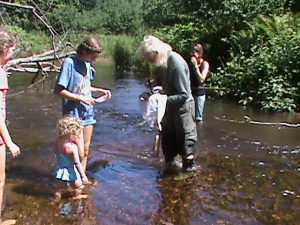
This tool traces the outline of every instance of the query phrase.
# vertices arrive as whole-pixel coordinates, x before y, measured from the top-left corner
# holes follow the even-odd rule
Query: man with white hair
[[[188,172],[197,170],[194,161],[194,149],[197,139],[197,132],[195,120],[195,106],[193,97],[191,93],[189,68],[185,60],[177,53],[172,50],[171,46],[163,42],[154,36],[149,35],[144,37],[140,47],[141,52],[146,60],[158,67],[162,67],[163,71],[159,78],[164,91],[167,96],[166,110],[162,122],[162,149],[165,157],[165,161],[167,168],[176,166],[174,159],[178,154],[182,156],[183,170]]]

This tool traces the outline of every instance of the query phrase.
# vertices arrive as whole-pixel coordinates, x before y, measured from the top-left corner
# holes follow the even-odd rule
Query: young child
[[[60,181],[60,188],[63,182],[69,183],[74,192],[73,199],[82,199],[87,198],[87,194],[82,194],[82,190],[85,184],[90,184],[87,177],[80,162],[79,154],[77,145],[75,144],[77,139],[82,135],[83,129],[83,125],[81,120],[75,117],[68,116],[59,120],[57,125],[59,136],[55,144],[55,149],[57,164],[54,172],[56,179]],[[61,190],[55,193],[57,199],[61,199]],[[64,188],[67,188],[67,185],[64,185]]]
[[[20,150],[19,146],[14,143],[11,138],[5,122],[6,112],[6,94],[8,90],[8,81],[6,72],[4,69],[4,67],[12,56],[12,53],[15,47],[15,40],[11,32],[0,26],[0,224],[3,225],[15,224],[17,220],[9,220],[1,221],[1,211],[2,207],[3,193],[5,181],[5,175],[6,153],[6,149],[8,149],[12,157],[15,157],[20,154]]]
[[[146,92],[139,96],[140,100],[142,113],[144,121],[148,123],[149,127],[152,128],[157,127],[158,129],[158,134],[155,135],[155,137],[153,145],[153,151],[157,157],[160,153],[161,141],[161,130],[162,132],[161,122],[165,112],[167,99],[167,96],[164,94],[161,86],[155,86],[152,84],[156,81],[151,80],[147,81],[147,82],[146,86],[150,88],[151,92],[152,93]]]

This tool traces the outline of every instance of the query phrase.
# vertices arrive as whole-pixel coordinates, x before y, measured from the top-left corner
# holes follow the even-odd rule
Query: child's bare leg
[[[83,135],[84,141],[84,157],[81,162],[84,170],[85,171],[87,166],[87,162],[88,158],[90,145],[93,131],[93,125],[89,125],[84,127]]]
[[[17,221],[14,219],[10,219],[2,221],[1,219],[2,211],[3,194],[5,182],[5,173],[6,155],[6,149],[4,144],[0,146],[0,225],[11,225],[16,224]]]
[[[1,222],[2,208],[3,194],[5,182],[5,171],[6,155],[6,151],[5,146],[4,144],[0,146],[0,220]]]
[[[72,186],[74,191],[74,195],[73,199],[77,200],[80,199],[84,199],[88,198],[88,195],[86,194],[82,194],[82,189],[83,191],[84,186],[81,180],[77,180],[73,183],[71,183],[71,187]]]
[[[161,134],[159,133],[160,134],[156,134],[155,139],[153,145],[153,149],[155,156],[159,157],[158,156],[160,155],[161,141]]]

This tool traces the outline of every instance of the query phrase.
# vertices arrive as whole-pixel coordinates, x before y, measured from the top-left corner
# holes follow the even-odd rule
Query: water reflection
[[[217,120],[216,117],[242,121],[245,114],[256,120],[269,121],[282,121],[300,123],[300,118],[289,114],[267,114],[251,109],[245,109],[231,103],[215,100],[207,100],[204,123],[198,125],[199,142],[197,146],[197,161],[201,166],[199,173],[189,176],[164,174],[161,156],[157,158],[152,155],[152,142],[156,132],[141,124],[142,120],[140,115],[138,97],[145,89],[142,81],[137,79],[131,74],[116,77],[111,65],[101,64],[97,70],[96,84],[112,89],[113,97],[110,101],[96,106],[98,122],[95,127],[92,145],[90,163],[88,167],[90,175],[97,181],[96,185],[88,187],[89,198],[84,201],[71,201],[65,198],[60,202],[50,201],[53,190],[50,172],[54,164],[53,149],[53,141],[56,135],[55,124],[60,115],[61,99],[53,95],[54,77],[48,79],[41,85],[28,90],[24,94],[9,98],[8,107],[8,117],[10,130],[14,139],[21,145],[24,153],[16,160],[8,159],[6,202],[3,218],[17,218],[20,224],[159,224],[165,225],[178,224],[296,224],[299,218],[300,201],[299,156],[300,147],[299,140],[300,128],[290,128],[274,126],[259,126]],[[12,75],[11,80],[12,88],[11,93],[21,90],[32,80],[27,77],[18,77],[15,84]]]

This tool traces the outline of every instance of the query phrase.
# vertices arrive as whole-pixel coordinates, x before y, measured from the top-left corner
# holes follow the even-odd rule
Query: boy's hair
[[[90,54],[95,53],[99,53],[99,55],[102,51],[100,43],[97,41],[96,37],[92,36],[88,36],[77,48],[76,51],[78,54],[82,54],[84,50],[85,51]]]
[[[0,27],[0,55],[2,54],[5,48],[14,46],[16,41],[15,40],[14,35],[10,31],[3,27]]]
[[[81,120],[75,117],[70,116],[66,116],[58,121],[57,127],[59,135],[60,136],[70,135],[79,136],[83,128],[83,124]]]

